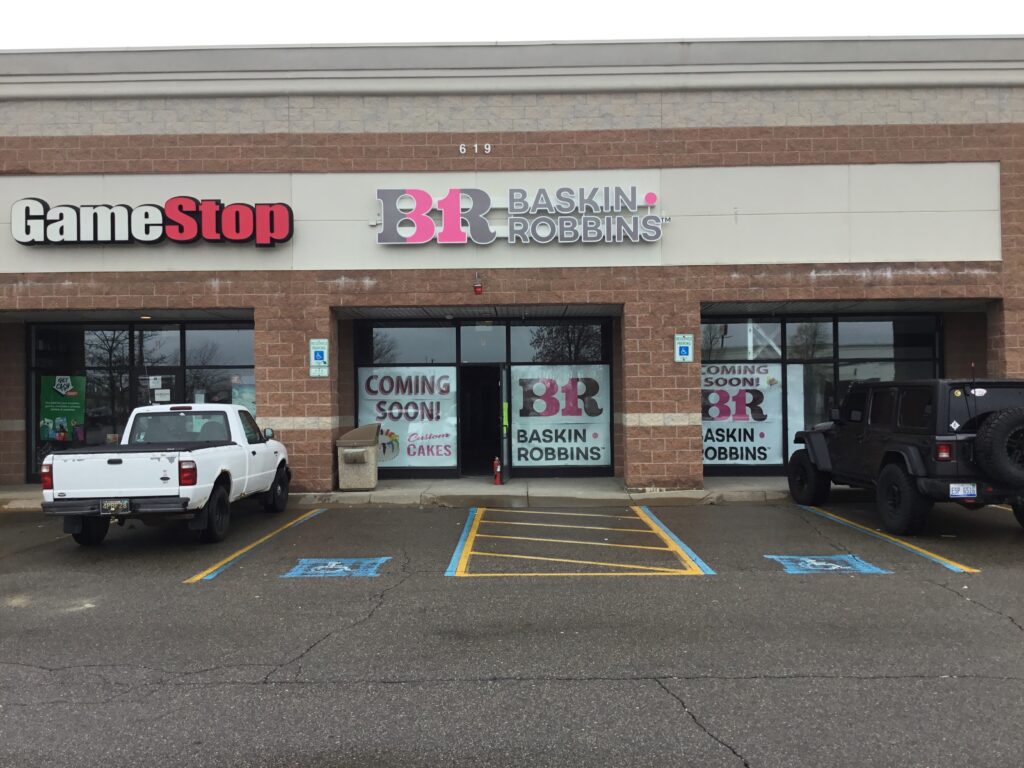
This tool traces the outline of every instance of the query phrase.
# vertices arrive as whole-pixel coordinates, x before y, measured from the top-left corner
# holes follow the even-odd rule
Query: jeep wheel
[[[820,471],[813,463],[806,448],[795,452],[790,459],[788,467],[788,484],[791,495],[797,503],[808,505],[819,505],[826,501],[830,493],[831,479],[829,473]]]
[[[213,543],[222,541],[226,536],[230,522],[230,501],[226,490],[222,485],[218,485],[213,488],[206,507],[207,515],[207,526],[202,532],[201,537],[204,542]]]
[[[1024,528],[1024,498],[1019,497],[1011,502],[1012,510],[1015,518],[1020,525]]]
[[[988,416],[977,430],[975,444],[977,462],[993,479],[1013,485],[1024,485],[1024,408],[1012,408],[995,412]]]
[[[876,493],[876,502],[883,528],[890,533],[900,535],[914,535],[922,530],[934,501],[920,493],[914,481],[901,465],[893,463],[885,466],[879,475]]]
[[[73,538],[79,545],[86,546],[98,546],[105,538],[109,529],[110,521],[110,517],[83,517],[81,531],[72,534]]]

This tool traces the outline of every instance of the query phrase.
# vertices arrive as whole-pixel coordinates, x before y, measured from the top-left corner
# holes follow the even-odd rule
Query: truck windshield
[[[226,416],[224,412],[181,411],[138,414],[134,420],[129,438],[129,444],[212,442],[221,442],[231,440]]]

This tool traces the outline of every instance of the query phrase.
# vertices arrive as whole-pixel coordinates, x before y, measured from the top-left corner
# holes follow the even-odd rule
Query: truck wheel
[[[791,495],[798,504],[817,505],[824,503],[829,496],[831,483],[830,474],[819,470],[813,463],[807,450],[802,449],[795,452],[790,459],[788,467],[788,482]]]
[[[210,543],[220,542],[225,538],[230,524],[230,503],[227,491],[222,485],[217,485],[213,489],[206,506],[207,516],[207,526],[202,532],[201,537],[203,541]]]
[[[922,530],[934,501],[920,493],[914,481],[900,464],[892,463],[883,467],[878,479],[876,491],[876,502],[883,527],[889,533],[900,535],[914,535]]]
[[[976,459],[979,465],[994,479],[1014,485],[1024,485],[1024,408],[1011,408],[992,413],[982,423],[977,431],[975,441]]]
[[[284,511],[287,504],[289,493],[289,475],[286,467],[283,465],[278,469],[271,487],[264,496],[264,507],[267,512],[272,513],[279,513]]]
[[[80,531],[72,534],[73,538],[79,545],[86,546],[95,546],[100,544],[105,538],[109,529],[110,521],[110,517],[81,517],[82,525]]]
[[[1011,502],[1011,506],[1013,511],[1014,517],[1021,526],[1024,527],[1024,498],[1018,497]]]

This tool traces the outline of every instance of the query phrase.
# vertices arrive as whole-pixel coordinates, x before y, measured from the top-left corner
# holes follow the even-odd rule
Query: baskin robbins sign
[[[539,244],[654,243],[661,239],[664,224],[670,220],[652,211],[659,199],[655,192],[640,192],[636,186],[578,187],[536,188],[509,188],[504,199],[493,198],[487,191],[474,188],[450,188],[443,197],[436,199],[427,190],[415,188],[389,188],[376,190],[381,212],[377,243],[385,245],[464,244],[489,245],[501,237],[510,244]],[[487,218],[492,209],[507,208],[507,222],[499,226]]]

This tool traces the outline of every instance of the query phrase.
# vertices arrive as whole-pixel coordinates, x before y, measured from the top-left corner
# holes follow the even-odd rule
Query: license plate
[[[128,499],[112,499],[108,500],[103,500],[101,504],[101,511],[108,514],[118,514],[124,512],[128,512],[130,508]]]
[[[977,488],[975,483],[968,483],[964,484],[950,484],[949,493],[950,498],[973,498],[977,496]]]

